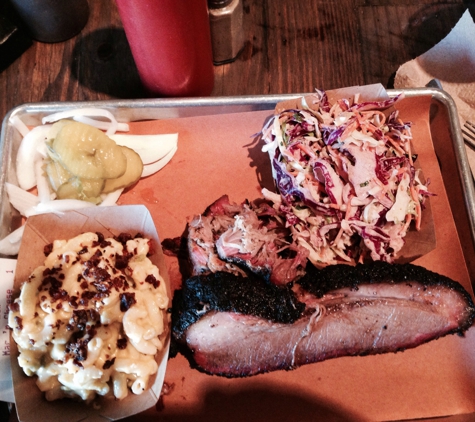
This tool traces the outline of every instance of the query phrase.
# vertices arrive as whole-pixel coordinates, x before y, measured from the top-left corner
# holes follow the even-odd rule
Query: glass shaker
[[[213,59],[214,65],[219,65],[231,62],[235,60],[243,47],[243,9],[242,0],[208,0],[210,26],[212,42]]]

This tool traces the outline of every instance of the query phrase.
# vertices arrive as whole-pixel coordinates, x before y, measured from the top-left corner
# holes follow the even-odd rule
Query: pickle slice
[[[81,186],[82,188],[82,192],[86,199],[87,200],[93,199],[97,198],[98,201],[102,201],[101,200],[100,196],[103,191],[105,184],[105,179],[80,179]]]
[[[104,186],[104,179],[81,179],[73,177],[66,182],[59,186],[56,192],[58,199],[77,199],[91,202],[96,204],[100,203],[101,199],[100,195]]]
[[[80,194],[77,186],[72,182],[66,182],[61,185],[60,185],[56,191],[56,192],[58,199],[80,199]]]
[[[113,179],[106,179],[103,190],[104,193],[109,193],[118,189],[122,188],[126,188],[132,185],[137,182],[140,178],[142,174],[143,168],[143,163],[139,155],[133,150],[127,147],[122,146],[122,151],[125,156],[127,160],[127,164],[125,173],[121,176],[117,178]]]
[[[66,170],[64,168],[61,164],[56,161],[52,160],[47,160],[44,167],[47,177],[48,175],[48,180],[53,190],[57,192],[58,188],[66,182],[74,176]]]
[[[75,176],[85,179],[114,179],[120,177],[125,173],[127,166],[127,160],[122,151],[122,147],[119,146],[100,130],[89,125],[73,121],[64,125],[59,131],[53,141],[51,146],[64,168]]]

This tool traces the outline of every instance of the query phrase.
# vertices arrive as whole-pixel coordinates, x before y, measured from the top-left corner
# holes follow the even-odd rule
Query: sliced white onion
[[[160,160],[154,163],[146,165],[144,165],[143,170],[141,177],[147,177],[157,172],[163,168],[172,158],[176,152],[177,151],[177,147],[176,147],[170,151],[167,155]]]
[[[95,120],[85,116],[75,116],[73,119],[76,121],[90,125],[102,130],[106,130],[108,129],[110,124],[106,122]],[[127,123],[117,122],[117,129],[115,130],[122,132],[127,132],[131,129],[129,129],[129,125]]]
[[[30,130],[29,129],[23,121],[16,115],[15,115],[9,119],[12,126],[16,128],[23,137],[27,135]]]
[[[23,225],[11,233],[0,241],[0,254],[10,256],[17,255],[19,251],[24,230],[25,226]]]
[[[178,138],[178,133],[173,134],[141,135],[119,134],[115,134],[110,136],[118,145],[125,146],[134,150],[141,157],[143,164],[151,164],[165,157],[173,148],[177,146]]]
[[[42,122],[43,124],[47,123],[51,123],[62,119],[71,118],[80,118],[85,116],[100,117],[108,118],[111,122],[107,124],[106,134],[109,136],[115,133],[118,127],[118,123],[116,119],[110,111],[104,109],[90,108],[82,108],[78,109],[73,109],[60,112],[54,113],[50,115],[43,117]],[[105,122],[100,121],[98,122],[91,119],[92,125],[98,124],[103,125]]]
[[[35,162],[41,155],[41,151],[45,149],[45,144],[51,125],[36,126],[24,136],[19,147],[16,160],[16,170],[18,182],[21,188],[27,190],[31,189],[36,185]]]
[[[38,203],[34,210],[36,214],[50,213],[55,213],[60,214],[66,211],[85,208],[92,207],[96,205],[91,202],[73,199],[59,199],[46,202],[42,202]]]
[[[117,202],[124,189],[122,188],[107,194],[103,195],[102,198],[102,202],[98,205],[101,206],[111,206],[116,205]]]
[[[37,206],[39,203],[38,204],[32,207],[31,207],[24,211],[24,216],[28,218],[32,216],[44,213],[45,212],[39,212],[37,208]]]
[[[7,182],[5,185],[9,199],[9,200],[13,207],[19,211],[22,216],[27,216],[28,210],[36,206],[39,202],[39,198],[31,193],[17,186]]]

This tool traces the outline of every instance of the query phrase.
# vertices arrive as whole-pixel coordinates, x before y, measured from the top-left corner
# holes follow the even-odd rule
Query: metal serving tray
[[[107,109],[120,121],[124,122],[222,114],[263,110],[272,110],[278,102],[297,97],[305,94],[287,94],[283,95],[271,95],[170,99],[125,100],[42,103],[24,104],[11,110],[4,118],[0,136],[0,161],[1,165],[0,184],[0,239],[21,224],[18,213],[10,206],[5,189],[5,182],[16,184],[15,165],[17,151],[22,137],[11,124],[11,119],[17,115],[26,125],[39,125],[43,116],[56,112],[74,108],[94,107]],[[395,96],[403,92],[406,97],[423,96],[431,96],[432,102],[430,123],[434,146],[441,168],[460,237],[465,253],[466,260],[471,274],[475,274],[475,261],[472,265],[475,239],[475,186],[466,155],[456,106],[452,98],[444,91],[440,89],[427,87],[398,90],[388,90],[389,96]]]
[[[11,123],[11,119],[17,115],[26,125],[39,125],[43,116],[68,109],[93,107],[107,109],[120,121],[124,122],[224,114],[264,110],[273,110],[278,102],[302,96],[306,94],[288,94],[284,95],[271,95],[203,98],[98,101],[25,104],[12,109],[4,118],[0,135],[0,239],[21,224],[21,216],[10,206],[5,187],[6,182],[17,184],[15,169],[16,156],[21,139],[20,135]],[[435,88],[415,88],[417,89],[387,90],[391,98],[403,92],[406,97],[431,96],[430,124],[433,143],[440,167],[470,274],[475,274],[475,200],[475,186],[466,155],[457,111],[454,101],[445,91]],[[458,416],[436,419],[451,421],[464,421],[473,420],[475,415]]]

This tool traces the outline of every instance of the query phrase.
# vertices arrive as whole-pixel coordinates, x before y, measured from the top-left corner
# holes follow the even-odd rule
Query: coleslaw
[[[324,91],[317,90],[312,97],[312,107],[303,99],[303,108],[286,110],[274,116],[262,129],[262,138],[266,141],[262,151],[269,153],[274,177],[280,196],[264,189],[263,196],[273,201],[276,209],[283,213],[297,243],[309,250],[309,260],[318,267],[340,263],[353,264],[370,260],[393,262],[404,245],[404,238],[411,224],[419,231],[421,223],[421,215],[425,200],[430,195],[420,170],[415,167],[416,156],[412,150],[411,123],[402,121],[397,110],[389,108],[402,99],[402,95],[380,102],[358,102],[358,97],[342,99],[331,105]]]

